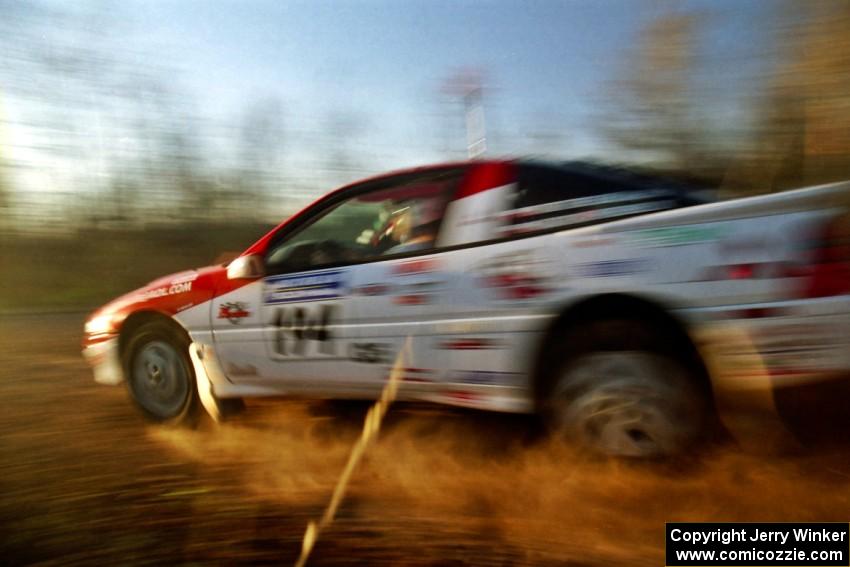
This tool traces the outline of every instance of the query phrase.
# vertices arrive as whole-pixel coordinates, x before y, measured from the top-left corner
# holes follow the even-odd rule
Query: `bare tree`
[[[707,142],[702,132],[698,109],[698,100],[692,82],[699,64],[695,54],[695,39],[702,19],[696,14],[669,13],[655,19],[641,32],[638,45],[626,59],[622,78],[613,83],[602,128],[607,137],[630,156],[651,160],[663,166],[681,170],[698,166],[704,162]]]
[[[316,148],[324,157],[322,166],[329,177],[328,181],[333,185],[349,182],[360,175],[364,171],[363,160],[364,156],[359,143],[362,136],[366,129],[366,124],[363,116],[351,110],[336,110],[328,113],[323,130],[323,140],[320,147]]]
[[[11,194],[6,179],[6,166],[2,154],[0,154],[0,232],[1,232],[7,229],[10,223],[11,213]],[[2,151],[2,146],[0,146],[0,151]]]
[[[215,209],[215,196],[205,160],[203,124],[192,113],[185,96],[177,96],[170,70],[155,63],[140,63],[135,53],[118,51],[108,42],[111,31],[122,24],[104,10],[63,7],[53,4],[2,2],[4,18],[0,19],[0,47],[5,55],[0,60],[0,77],[4,95],[14,100],[16,112],[0,115],[5,124],[26,131],[28,135],[11,141],[32,157],[31,162],[10,164],[16,170],[45,169],[53,182],[48,191],[55,194],[54,203],[65,204],[64,195],[77,193],[77,202],[88,202],[88,207],[68,207],[65,222],[119,223],[127,227],[170,218],[203,219]],[[35,210],[26,212],[37,219]],[[99,198],[87,200],[92,193]]]
[[[259,97],[247,107],[239,128],[240,152],[239,178],[237,186],[241,203],[249,205],[250,212],[275,210],[281,207],[279,201],[287,198],[281,194],[281,181],[283,177],[283,154],[285,135],[285,128],[282,102],[277,97]]]
[[[765,190],[779,190],[790,187],[850,178],[850,57],[850,3],[840,0],[813,0],[805,3],[789,2],[783,6],[783,21],[775,33],[775,49],[779,60],[777,66],[765,79],[765,89],[757,109],[758,121],[753,159],[749,172],[751,178],[758,178]]]

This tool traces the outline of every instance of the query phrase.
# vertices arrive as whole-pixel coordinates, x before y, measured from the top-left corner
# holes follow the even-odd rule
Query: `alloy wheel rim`
[[[133,391],[139,404],[157,417],[168,418],[178,415],[189,396],[189,380],[188,369],[183,358],[177,350],[167,342],[157,340],[145,344],[136,355],[132,366]]]
[[[660,355],[637,351],[617,351],[583,355],[565,368],[561,375],[552,398],[552,408],[557,428],[566,435],[593,449],[609,455],[636,457],[649,457],[675,453],[683,449],[698,433],[700,408],[691,392],[681,386],[687,383],[680,367]]]

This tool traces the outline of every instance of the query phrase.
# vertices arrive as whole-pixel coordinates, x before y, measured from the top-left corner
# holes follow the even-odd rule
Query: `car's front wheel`
[[[193,423],[198,413],[198,397],[194,374],[188,354],[188,340],[165,325],[158,323],[149,323],[139,328],[130,340],[126,350],[125,367],[128,388],[133,401],[146,417],[156,422],[170,424]]]

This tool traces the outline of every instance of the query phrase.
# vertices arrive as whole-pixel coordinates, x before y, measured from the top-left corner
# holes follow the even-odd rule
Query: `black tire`
[[[710,392],[692,358],[675,336],[644,322],[628,320],[588,321],[569,328],[551,343],[541,367],[549,370],[542,383],[545,387],[539,394],[540,409],[550,432],[568,439],[591,451],[613,456],[645,458],[670,456],[688,451],[700,445],[711,428]]]
[[[131,399],[144,416],[150,420],[164,425],[196,425],[199,412],[199,400],[194,372],[188,353],[189,340],[184,334],[164,323],[152,322],[140,326],[130,339],[125,350],[124,365],[126,380]]]

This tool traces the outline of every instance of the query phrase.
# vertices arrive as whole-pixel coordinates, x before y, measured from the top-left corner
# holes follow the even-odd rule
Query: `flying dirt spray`
[[[336,485],[330,501],[321,519],[317,522],[312,521],[308,523],[303,540],[301,554],[295,565],[301,567],[305,565],[313,548],[321,532],[332,523],[346,490],[355,469],[367,449],[376,438],[379,431],[382,420],[396,396],[403,372],[405,357],[409,358],[410,339],[408,337],[401,349],[390,372],[388,380],[379,398],[369,410],[364,421],[362,434],[352,448],[348,460]]]

